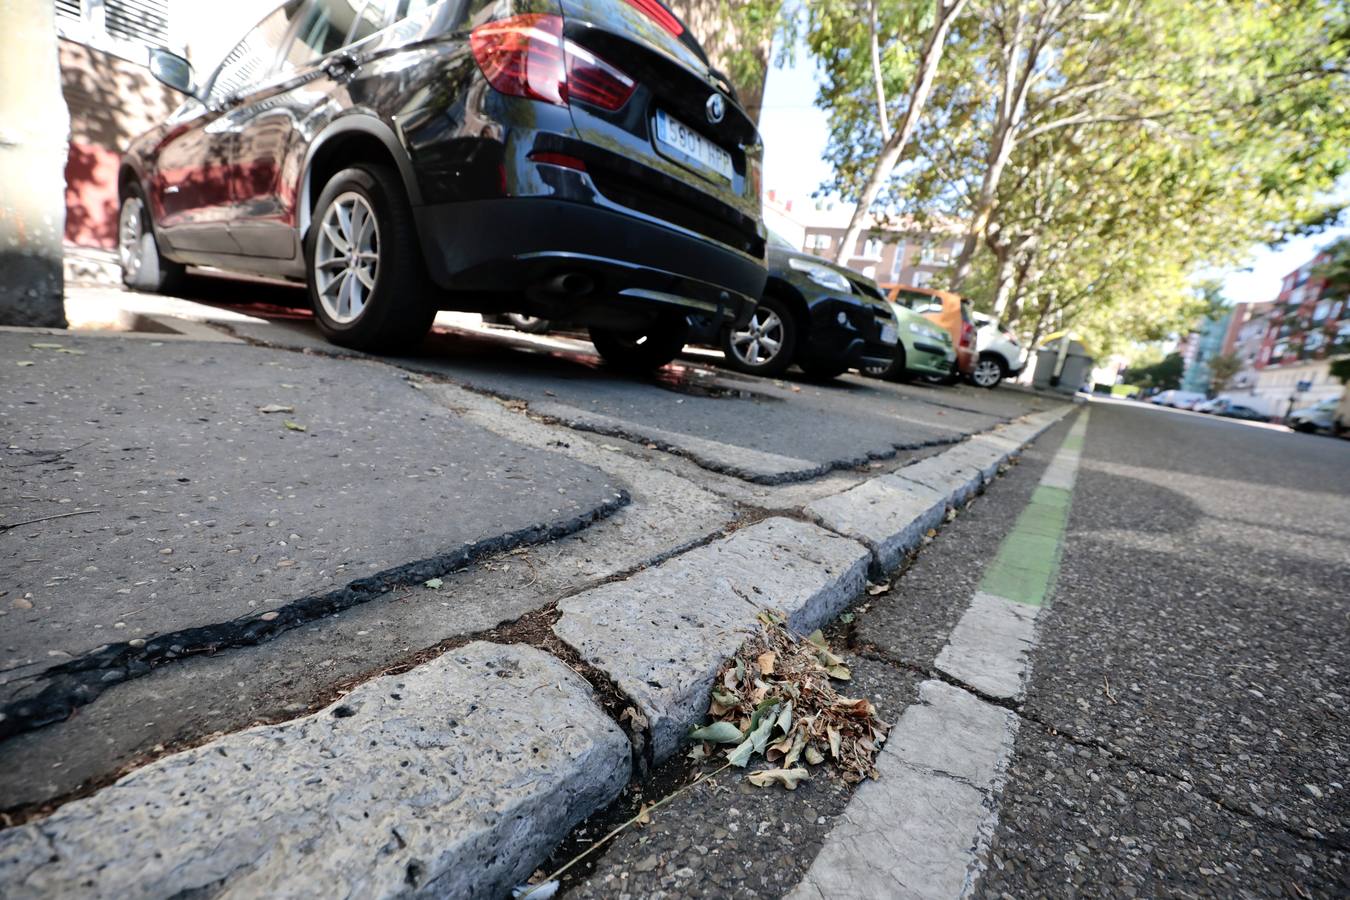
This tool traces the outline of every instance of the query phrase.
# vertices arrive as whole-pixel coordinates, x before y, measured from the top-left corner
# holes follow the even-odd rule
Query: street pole
[[[69,135],[69,117],[62,92],[53,2],[49,0],[0,0],[0,151],[0,325],[66,327],[63,303],[63,236],[65,224],[65,167]]]

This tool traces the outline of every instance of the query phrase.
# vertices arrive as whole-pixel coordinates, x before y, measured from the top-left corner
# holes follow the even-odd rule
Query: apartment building
[[[938,229],[920,227],[910,218],[887,223],[873,219],[851,249],[846,263],[849,267],[881,283],[897,283],[926,287],[954,261],[960,249],[961,237],[957,222]],[[853,207],[847,205],[809,199],[788,199],[771,189],[765,199],[765,216],[769,226],[790,242],[807,252],[834,261],[847,230]]]

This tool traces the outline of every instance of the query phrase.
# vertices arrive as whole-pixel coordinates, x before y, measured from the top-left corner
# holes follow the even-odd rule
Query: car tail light
[[[489,84],[500,93],[566,106],[573,100],[613,111],[622,107],[635,91],[636,83],[627,75],[583,48],[563,38],[563,20],[555,15],[531,13],[513,16],[480,25],[471,32],[470,42],[473,55]]]
[[[630,5],[642,12],[673,36],[678,37],[683,34],[684,28],[678,19],[661,3],[656,0],[626,0]]]
[[[586,164],[583,160],[573,155],[548,151],[533,151],[527,156],[530,160],[539,164],[552,165],[576,170],[586,172]]]
[[[968,321],[963,321],[960,337],[960,346],[964,348],[972,346],[974,341],[975,330],[972,324]]]
[[[567,81],[565,87],[565,95],[567,99],[589,104],[608,111],[616,111],[625,104],[635,91],[636,82],[624,73],[576,44],[569,41],[565,44],[567,67]]]

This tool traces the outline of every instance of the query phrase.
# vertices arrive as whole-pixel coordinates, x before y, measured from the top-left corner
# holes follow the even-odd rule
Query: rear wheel
[[[550,320],[540,317],[516,313],[509,313],[504,316],[506,322],[518,331],[530,334],[545,334],[553,328]]]
[[[798,325],[788,305],[776,297],[767,295],[762,298],[749,322],[740,328],[730,326],[723,331],[722,346],[726,360],[731,367],[741,372],[768,377],[776,377],[786,371],[794,357],[798,340]]]
[[[407,350],[419,344],[429,330],[436,311],[420,254],[416,230],[401,182],[392,168],[376,164],[363,164],[338,172],[325,187],[318,200],[306,245],[309,291],[317,323],[326,337],[335,344],[372,352]]]
[[[185,266],[167,259],[160,254],[144,196],[139,186],[131,186],[122,202],[118,223],[118,251],[123,283],[134,290],[149,292],[161,292],[171,290],[179,284],[184,276]]]
[[[688,335],[688,323],[684,316],[667,315],[661,317],[648,328],[637,331],[618,331],[592,326],[588,332],[597,351],[607,364],[621,370],[633,372],[643,372],[658,368],[674,360],[683,348]]]
[[[1001,360],[990,354],[984,354],[978,360],[970,378],[973,384],[981,388],[990,389],[997,387],[1007,375],[1006,368]]]

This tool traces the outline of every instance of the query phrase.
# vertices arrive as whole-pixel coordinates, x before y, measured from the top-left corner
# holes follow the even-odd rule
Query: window
[[[300,11],[302,0],[291,0],[285,6],[268,15],[233,48],[220,65],[208,91],[207,103],[217,103],[232,94],[249,92],[260,84],[271,71],[293,20]]]
[[[54,0],[58,33],[69,39],[105,50],[142,64],[146,62],[145,50],[149,47],[176,47],[171,30],[170,0]]]
[[[907,242],[901,241],[899,245],[897,246],[892,264],[890,277],[892,281],[898,281],[903,266],[907,248]]]
[[[930,245],[923,248],[920,257],[920,263],[927,265],[947,265],[950,260],[950,251],[945,247],[935,247]]]
[[[1327,319],[1331,309],[1331,301],[1327,300],[1322,300],[1316,306],[1313,315],[1313,322],[1319,322]]]
[[[876,276],[876,265],[868,265],[863,268],[862,271],[863,276],[874,280]]]
[[[863,247],[862,257],[870,259],[880,259],[883,252],[883,243],[880,239],[874,238],[867,238]]]
[[[929,284],[932,278],[932,272],[918,271],[913,274],[910,282],[916,287],[924,287]]]
[[[368,4],[360,0],[316,0],[305,15],[281,63],[281,70],[287,72],[304,67],[348,44],[348,36],[354,32],[360,22],[360,16],[367,6],[377,5],[376,13],[382,25],[384,14],[382,4]],[[368,33],[374,33],[378,28],[370,29]]]
[[[806,242],[806,247],[808,250],[827,251],[831,248],[831,239],[830,235],[822,233],[812,233],[807,235]]]
[[[362,41],[384,28],[389,16],[389,3],[385,0],[370,0],[356,17],[356,20],[346,42],[352,44]]]

